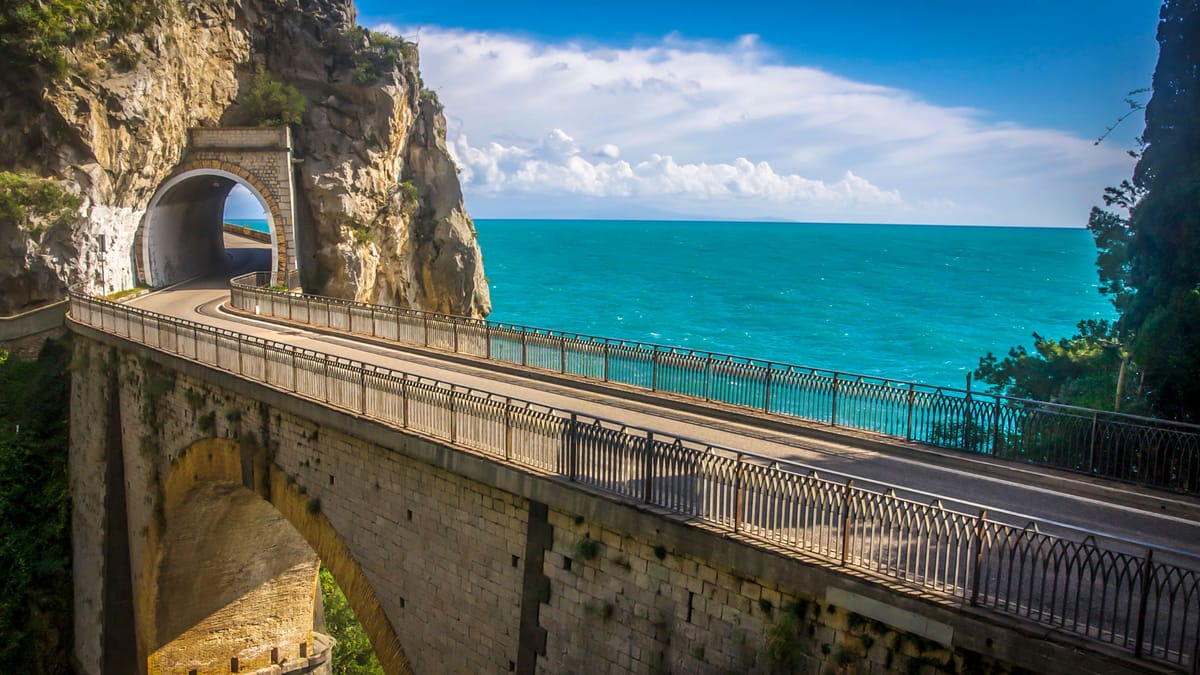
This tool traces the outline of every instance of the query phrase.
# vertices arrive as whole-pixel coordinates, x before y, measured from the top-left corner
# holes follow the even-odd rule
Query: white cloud
[[[634,164],[618,159],[615,145],[610,152],[593,153],[600,157],[595,161],[584,156],[576,141],[561,129],[553,129],[536,145],[526,148],[491,143],[484,147],[473,147],[465,134],[457,135],[450,149],[461,169],[463,183],[481,192],[503,194],[517,191],[533,194],[574,194],[592,197],[689,198],[702,201],[752,199],[786,204],[803,203],[850,207],[860,204],[902,205],[899,192],[880,189],[848,170],[837,182],[827,183],[798,176],[778,174],[766,161],[755,163],[741,156],[730,163],[679,163],[669,155],[652,154],[645,160]]]
[[[476,216],[512,215],[512,198],[540,196],[540,215],[572,216],[584,204],[604,200],[605,210],[633,217],[649,213],[718,218],[762,217],[813,220],[1059,225],[1081,225],[1102,188],[1128,174],[1130,162],[1118,148],[1101,146],[1063,132],[989,121],[981,110],[933,105],[908,91],[843,78],[816,68],[784,64],[752,34],[730,44],[694,43],[674,34],[650,46],[619,48],[545,43],[509,35],[424,27],[419,31],[424,81],[438,91],[449,119],[449,142],[460,165],[469,207]],[[391,29],[412,36],[416,30]]]

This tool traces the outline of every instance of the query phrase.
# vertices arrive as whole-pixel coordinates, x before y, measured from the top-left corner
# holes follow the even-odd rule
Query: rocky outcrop
[[[415,46],[355,29],[355,11],[349,0],[158,0],[155,17],[140,31],[103,33],[66,49],[67,75],[59,79],[45,71],[0,73],[0,169],[56,179],[64,189],[83,197],[77,219],[47,228],[29,228],[0,216],[0,313],[10,313],[62,297],[68,284],[83,283],[95,290],[116,290],[134,285],[133,239],[151,197],[185,154],[188,127],[252,124],[244,98],[254,74],[261,70],[298,89],[308,101],[301,123],[293,127],[297,171],[299,263],[307,289],[328,295],[479,317],[491,310],[481,257],[453,166],[444,144],[445,122],[435,98],[423,92]]]

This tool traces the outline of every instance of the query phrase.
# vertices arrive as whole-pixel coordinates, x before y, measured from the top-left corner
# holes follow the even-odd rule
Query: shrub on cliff
[[[293,86],[284,84],[276,80],[266,70],[258,70],[244,97],[243,102],[255,124],[270,126],[281,126],[299,124],[308,103],[303,95]]]
[[[417,56],[416,45],[396,36],[356,26],[342,33],[331,44],[335,62],[339,67],[351,69],[353,82],[361,86],[371,85],[382,80],[385,74],[392,71],[405,61],[416,64]]]
[[[0,62],[41,67],[52,79],[66,76],[68,65],[64,55],[65,49],[102,33],[124,34],[141,30],[159,18],[166,3],[161,0],[112,0],[93,2],[82,0],[6,0],[0,6]]]
[[[54,181],[25,174],[0,171],[0,223],[9,222],[28,232],[39,233],[47,228],[67,223],[74,218],[82,202],[80,197],[65,191]]]

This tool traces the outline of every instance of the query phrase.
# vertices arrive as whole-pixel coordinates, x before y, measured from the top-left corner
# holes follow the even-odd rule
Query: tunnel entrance
[[[264,260],[257,269],[271,271],[271,284],[298,285],[298,272],[296,267],[294,186],[290,132],[287,128],[259,127],[233,128],[191,128],[188,148],[172,175],[166,179],[151,198],[134,242],[134,256],[139,284],[157,288],[173,284],[203,274],[226,270],[228,260],[223,242],[223,218],[227,199],[236,186],[255,198],[262,207],[268,230],[261,245],[269,247],[270,262]]]
[[[143,283],[152,287],[164,287],[199,275],[226,270],[228,263],[224,242],[224,229],[226,201],[235,186],[242,186],[262,204],[270,242],[269,252],[270,258],[259,263],[259,270],[277,270],[279,266],[278,230],[264,196],[241,177],[228,171],[199,169],[180,174],[164,183],[151,202],[145,216],[143,251],[141,265]],[[273,274],[272,283],[279,283]]]

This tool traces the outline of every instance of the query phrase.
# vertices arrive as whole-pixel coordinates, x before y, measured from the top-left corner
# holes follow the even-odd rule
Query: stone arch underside
[[[180,454],[164,481],[164,533],[157,545],[158,555],[147,556],[138,603],[153,619],[140,623],[154,635],[144,641],[149,673],[164,672],[176,653],[186,650],[225,648],[216,643],[237,644],[239,639],[258,637],[262,645],[245,653],[258,655],[253,662],[241,661],[240,670],[269,665],[271,656],[282,659],[300,658],[298,644],[305,640],[312,655],[312,608],[319,590],[316,572],[321,563],[330,569],[362,624],[386,673],[412,673],[396,632],[356,560],[332,525],[311,503],[300,487],[288,480],[280,468],[259,454],[249,462],[246,449],[229,439],[208,439],[197,442]],[[274,612],[283,597],[308,609],[306,627],[302,611]],[[271,655],[270,639],[279,641],[277,654]],[[214,645],[197,643],[208,638]],[[230,665],[227,654],[220,663]]]
[[[235,185],[240,184],[253,194],[264,207],[271,239],[271,284],[284,283],[288,277],[288,238],[282,230],[290,219],[285,217],[280,198],[249,170],[233,162],[206,159],[185,162],[159,187],[149,204],[135,240],[135,255],[140,283],[153,287],[163,287],[218,268],[225,263],[222,237],[225,200]]]

